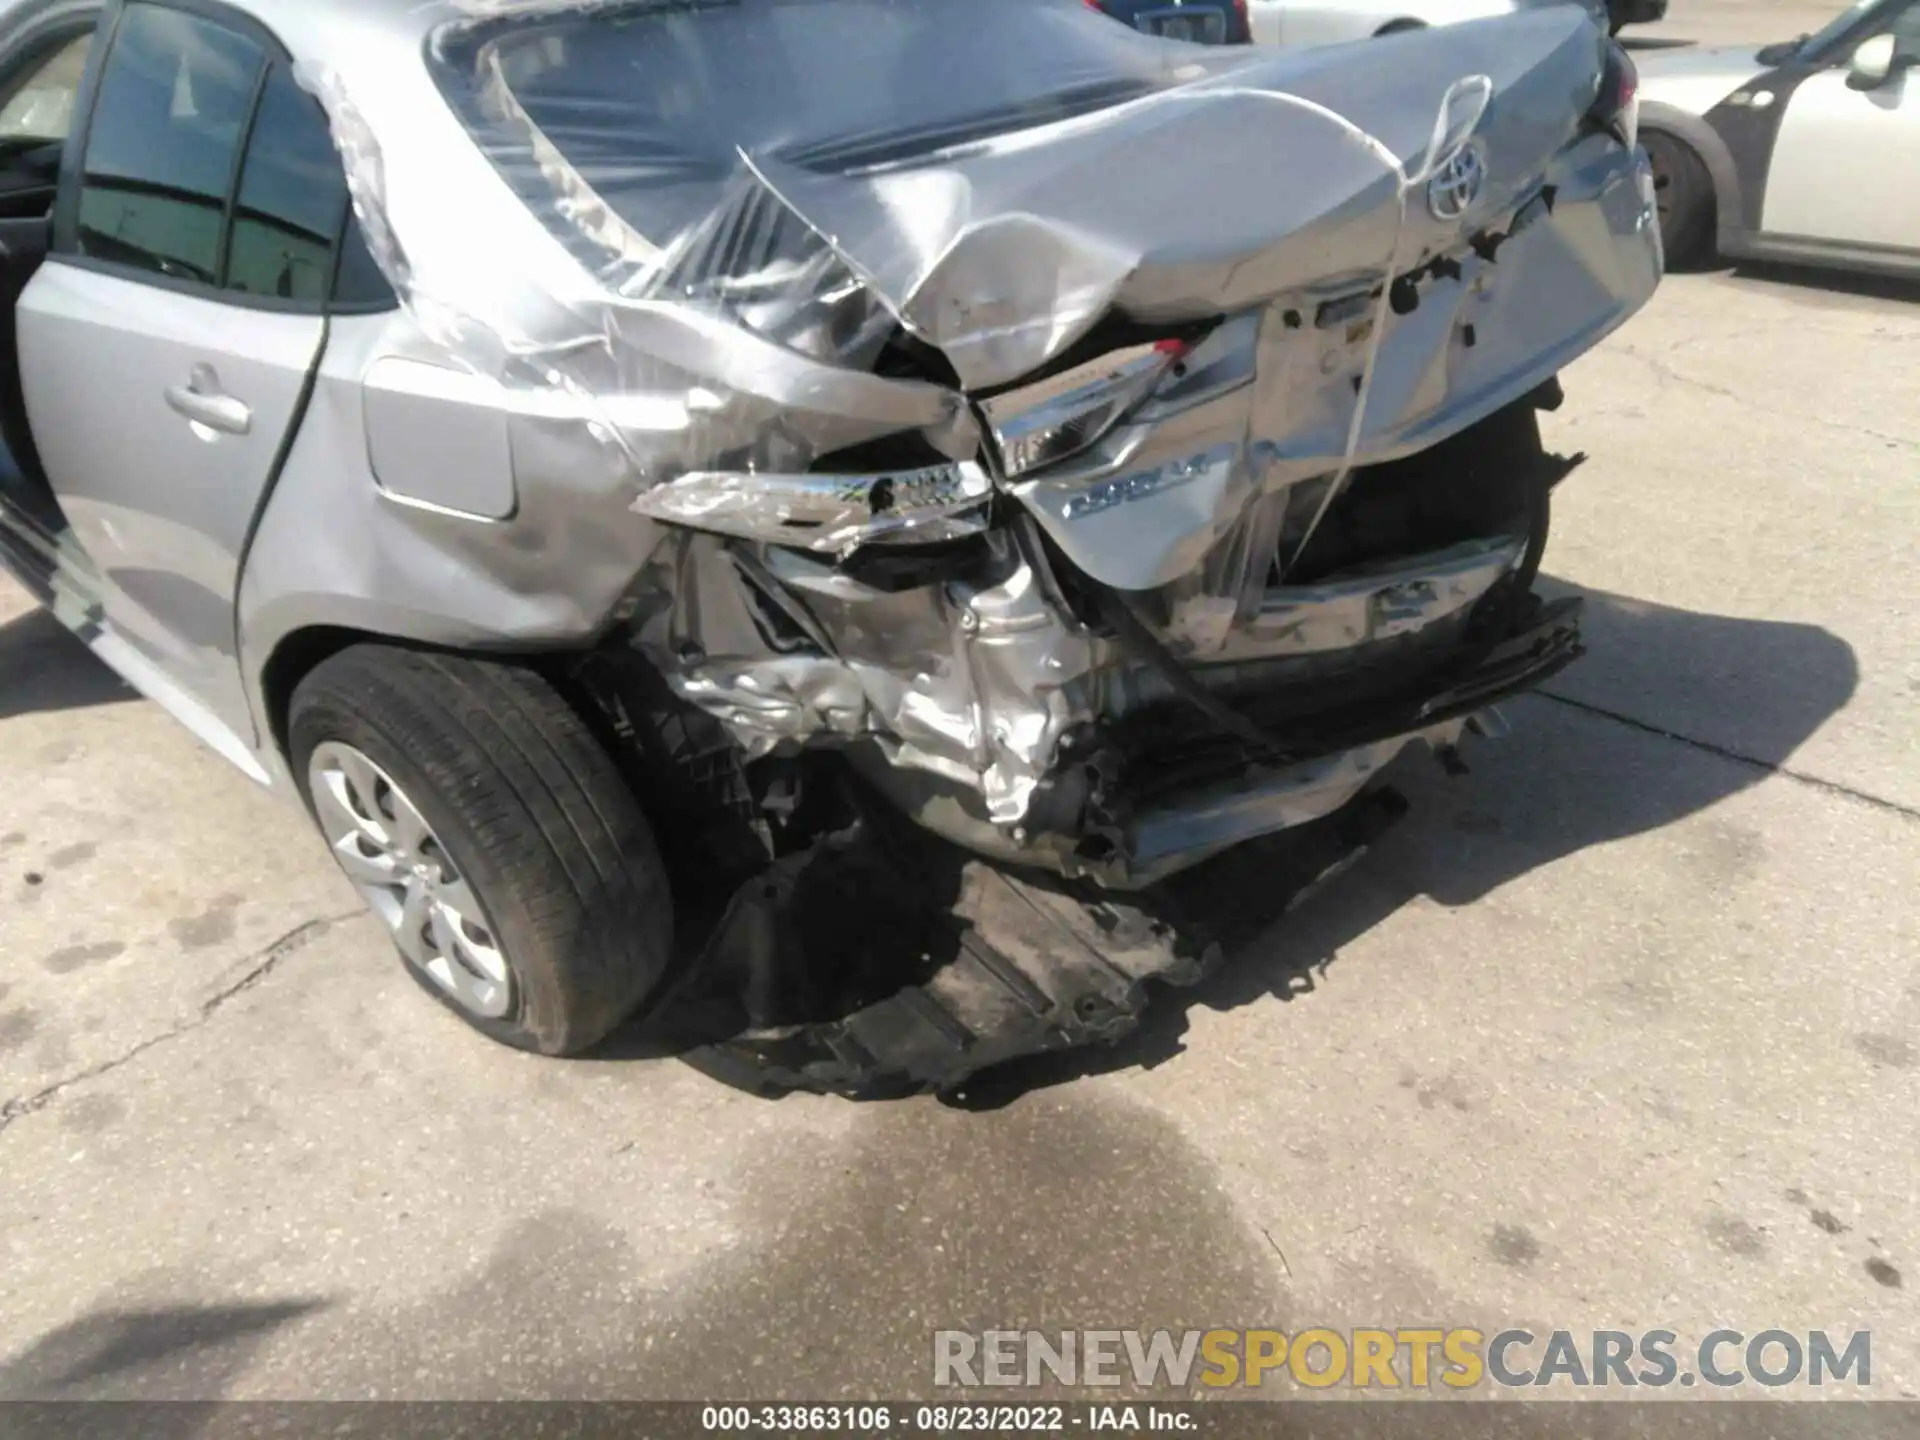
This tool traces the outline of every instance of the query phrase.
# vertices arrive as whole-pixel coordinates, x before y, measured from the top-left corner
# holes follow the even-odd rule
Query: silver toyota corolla
[[[1234,844],[1338,811],[1410,743],[1440,749],[1579,653],[1578,605],[1533,597],[1558,462],[1541,452],[1535,411],[1558,402],[1556,373],[1644,304],[1662,272],[1650,174],[1636,145],[1632,67],[1576,5],[1434,31],[1352,51],[1203,50],[1134,33],[1069,0],[728,0],[394,5],[388,0],[25,0],[0,10],[7,306],[19,353],[3,409],[10,451],[0,554],[105,660],[253,779],[298,799],[427,988],[498,1040],[555,1054],[590,1046],[665,982],[676,947],[705,965],[778,963],[794,878],[862,833],[933,834],[1040,907],[1139,891]],[[928,1034],[978,1059],[1001,1000],[1043,1020],[1050,1043],[1098,1031],[1135,997],[1068,994],[1039,957],[976,944],[916,996]],[[849,905],[854,922],[907,882],[907,850]],[[1116,931],[1092,948],[1107,983],[1146,949]]]

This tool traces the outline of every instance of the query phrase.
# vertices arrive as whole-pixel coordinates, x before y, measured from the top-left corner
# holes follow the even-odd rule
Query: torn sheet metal
[[[753,757],[817,737],[871,740],[896,764],[978,792],[993,823],[1017,824],[1062,733],[1091,713],[1090,679],[1114,658],[1111,649],[1063,617],[1009,536],[1000,534],[984,564],[963,582],[887,592],[788,550],[767,550],[756,558],[703,535],[675,538],[657,556],[635,601],[642,616],[639,640],[682,697],[721,718]],[[774,613],[776,593],[793,597],[796,610]]]
[[[1330,104],[1326,61],[1256,52],[1199,55],[1058,6],[1015,0],[908,0],[880,7],[857,0],[755,0],[687,5],[467,2],[428,8],[431,78],[481,156],[572,265],[549,253],[505,287],[428,188],[412,134],[418,99],[392,93],[347,63],[301,68],[329,111],[372,253],[423,327],[459,361],[512,385],[551,389],[574,403],[595,437],[626,455],[636,493],[694,470],[790,473],[851,440],[915,428],[951,459],[970,459],[978,439],[960,396],[867,371],[895,322],[937,350],[969,393],[1029,375],[1115,310],[1141,319],[1221,315],[1281,293],[1392,272],[1406,243],[1424,245],[1426,226],[1405,234],[1403,198],[1479,120],[1498,84],[1579,40],[1565,23],[1520,45],[1445,40],[1425,68],[1433,81]],[[677,390],[709,395],[693,444],[667,445],[622,423],[623,397]],[[1112,185],[1114,174],[1151,175],[1152,184]],[[887,76],[886,85],[844,83],[856,73]],[[1532,129],[1530,105],[1506,129]]]
[[[1602,36],[1577,6],[1396,41],[1394,66],[1359,46],[1288,52],[1190,47],[1139,35],[1070,0],[441,0],[380,21],[413,47],[316,46],[300,72],[327,107],[371,250],[429,344],[512,397],[515,488],[535,514],[542,489],[607,488],[662,536],[617,612],[671,684],[758,756],[824,740],[869,743],[898,769],[962,788],[997,828],[1018,830],[1075,729],[1164,697],[1164,688],[1076,617],[1060,585],[1123,592],[1161,639],[1223,689],[1443,644],[1518,561],[1526,537],[1489,532],[1463,551],[1409,552],[1392,571],[1278,588],[1357,469],[1418,452],[1519,400],[1643,303],[1660,271],[1644,165],[1582,119],[1598,93]],[[982,547],[947,573],[872,584],[853,559],[969,540]]]

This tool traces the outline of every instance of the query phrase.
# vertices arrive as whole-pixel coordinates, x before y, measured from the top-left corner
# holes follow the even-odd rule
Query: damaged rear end
[[[600,661],[626,656],[649,678],[615,707],[646,721],[689,793],[753,831],[795,813],[794,776],[824,751],[921,825],[991,860],[1135,890],[1239,843],[1340,810],[1409,744],[1451,750],[1497,701],[1537,684],[1580,653],[1578,605],[1532,594],[1563,461],[1542,452],[1536,413],[1559,403],[1558,372],[1646,302],[1662,270],[1648,172],[1636,144],[1631,64],[1576,5],[1305,53],[1209,50],[1138,36],[1069,0],[744,0],[520,9],[442,25],[431,47],[439,87],[507,184],[592,283],[486,301],[436,283],[432,233],[388,225],[364,163],[355,190],[389,271],[443,336],[527,396],[517,421],[590,453],[656,538],[615,608]],[[351,157],[354,117],[338,93],[329,102]]]

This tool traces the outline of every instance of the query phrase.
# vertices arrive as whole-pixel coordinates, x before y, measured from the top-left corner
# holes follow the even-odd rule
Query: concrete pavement
[[[488,1046],[421,998],[299,817],[253,790],[8,590],[0,613],[0,1396],[829,1398],[926,1390],[932,1328],[1445,1323],[1550,1328],[1873,1328],[1876,1395],[1920,1393],[1920,1186],[1920,753],[1920,293],[1816,278],[1719,273],[1673,277],[1645,315],[1570,372],[1551,442],[1592,456],[1559,496],[1547,571],[1590,596],[1592,655],[1514,712],[1515,738],[1471,752],[1471,777],[1408,769],[1414,814],[1380,849],[1197,993],[1166,998],[1128,1045],[985,1077],[957,1102],[755,1101],[667,1060],[539,1061]],[[1687,35],[1793,9],[1681,2],[1666,29]]]

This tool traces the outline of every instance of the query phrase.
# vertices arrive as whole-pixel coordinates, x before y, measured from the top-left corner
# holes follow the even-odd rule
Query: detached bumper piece
[[[916,840],[882,829],[808,857],[742,892],[693,974],[697,992],[677,997],[658,1023],[685,1061],[714,1079],[766,1097],[806,1091],[862,1099],[954,1090],[981,1071],[1026,1057],[1119,1041],[1137,1028],[1157,983],[1181,988],[1199,984],[1232,952],[1355,861],[1407,808],[1400,794],[1382,786],[1331,819],[1243,847],[1221,865],[1144,894],[1119,897],[1059,879],[1006,871],[923,834]],[[1208,917],[1221,915],[1223,883],[1235,893],[1230,929]],[[812,1013],[805,1023],[753,1023],[783,1013]],[[688,1049],[687,1037],[735,1031]],[[883,873],[893,879],[890,892],[871,888]],[[827,910],[838,912],[838,927],[820,925]],[[844,948],[857,931],[861,955]]]
[[[981,1071],[1029,1056],[1121,1040],[1139,1025],[1155,983],[1188,987],[1359,857],[1407,808],[1396,790],[1377,784],[1312,820],[1280,830],[1263,808],[1273,766],[1249,763],[1237,741],[1195,737],[1178,759],[1163,751],[1159,780],[1177,767],[1183,783],[1126,817],[1123,844],[1073,880],[1005,867],[977,857],[878,808],[762,873],[736,893],[679,995],[658,1022],[673,1050],[710,1077],[764,1096],[803,1090],[866,1099],[954,1089]],[[1274,729],[1300,745],[1286,759],[1346,758],[1372,744],[1464,719],[1549,677],[1580,654],[1577,598],[1541,605],[1517,631],[1465,664],[1432,676],[1418,696],[1376,697]],[[1215,849],[1227,854],[1123,893],[1110,887],[1117,873],[1149,870],[1163,852]]]
[[[1138,906],[1086,902],[1069,892],[1031,883],[974,860],[966,866],[965,891],[949,933],[936,942],[934,969],[923,978],[833,1020],[750,1031],[682,1057],[712,1078],[767,1096],[799,1090],[874,1099],[951,1088],[980,1071],[1030,1054],[1119,1040],[1136,1027],[1148,1001],[1147,981],[1192,986],[1219,960],[1220,947],[1194,925],[1174,925]]]

